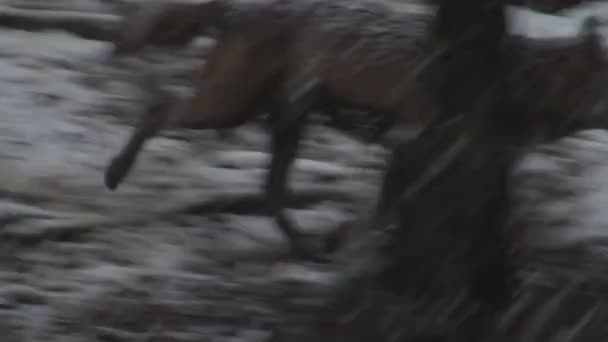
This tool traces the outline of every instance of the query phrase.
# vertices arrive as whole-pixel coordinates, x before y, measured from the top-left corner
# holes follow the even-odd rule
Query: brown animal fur
[[[418,73],[411,70],[427,55],[422,46],[426,41],[424,32],[431,17],[423,13],[397,13],[380,4],[342,1],[324,2],[316,0],[304,2],[289,0],[264,0],[256,2],[248,2],[225,0],[213,0],[199,4],[156,1],[146,5],[126,20],[114,43],[114,55],[137,53],[146,45],[162,45],[169,46],[186,44],[200,32],[213,33],[220,42],[230,39],[242,39],[250,42],[265,40],[271,51],[272,59],[289,69],[282,78],[294,79],[293,83],[302,83],[300,79],[319,80],[317,95],[323,95],[324,104],[318,108],[330,113],[331,117],[339,128],[351,128],[348,120],[336,115],[336,109],[346,107],[377,112],[375,116],[380,118],[378,132],[371,133],[373,141],[392,126],[395,115],[389,115],[389,110],[396,108],[409,114],[398,117],[403,121],[424,124],[430,116],[430,110],[418,111],[399,107],[404,101],[410,106],[416,105],[413,100],[401,101],[400,93],[407,93]],[[420,94],[412,93],[409,97],[420,101],[418,107],[427,108],[431,104]],[[264,27],[275,32],[284,29],[282,35],[263,34]],[[383,85],[391,86],[392,92],[384,91]],[[251,46],[249,50],[251,54],[259,54]],[[352,84],[351,80],[357,81],[362,84]],[[280,99],[282,95],[274,93]]]
[[[204,28],[220,28],[217,45],[210,51],[194,97],[178,100],[173,106],[167,102],[152,110],[136,129],[129,142],[112,162],[106,173],[106,185],[112,189],[126,176],[145,140],[154,136],[160,129],[171,127],[202,129],[232,128],[251,120],[262,111],[269,111],[273,125],[272,159],[266,187],[272,214],[296,251],[305,252],[297,231],[282,212],[282,203],[286,192],[287,174],[297,150],[297,145],[308,113],[314,109],[329,105],[346,105],[369,109],[390,118],[386,122],[399,121],[415,123],[427,122],[433,107],[424,84],[417,78],[419,66],[428,55],[426,33],[429,15],[394,13],[379,5],[351,6],[338,2],[299,2],[280,0],[252,4],[216,0],[200,4],[183,4],[157,7],[150,13],[136,13],[135,18],[127,20],[128,30],[115,44],[115,54],[136,52],[148,43],[160,44],[185,43]],[[582,67],[593,72],[572,74],[560,68],[572,53],[587,53],[586,44],[565,45],[563,41],[539,41],[516,37],[511,41],[523,52],[517,63],[522,64],[522,69],[539,67],[539,82],[546,82],[531,90],[535,92],[551,89],[546,72],[563,75],[567,81],[560,89],[575,89],[596,72],[595,66]],[[562,62],[546,70],[537,62],[540,57]],[[563,115],[566,107],[558,105],[537,111]],[[548,101],[539,101],[541,106]]]
[[[133,53],[148,43],[186,42],[181,33],[191,38],[200,28],[193,29],[189,19],[175,18],[178,14],[192,16],[195,12],[202,23],[211,16],[210,23],[222,28],[217,44],[209,53],[194,97],[177,101],[173,108],[164,112],[154,110],[156,119],[144,119],[127,145],[112,162],[106,174],[106,185],[113,190],[127,173],[144,141],[166,126],[199,129],[212,129],[236,127],[251,120],[263,111],[269,112],[273,126],[272,158],[266,188],[273,216],[298,252],[304,249],[299,243],[298,233],[282,212],[282,204],[286,189],[286,176],[295,154],[307,113],[330,104],[368,108],[389,116],[389,123],[396,115],[403,121],[424,122],[424,115],[432,110],[420,87],[413,87],[416,67],[424,56],[423,49],[425,22],[420,15],[397,15],[379,5],[351,6],[338,2],[301,2],[278,0],[244,8],[233,7],[231,2],[219,0],[195,5],[161,6],[135,14],[135,19],[128,19],[127,31],[115,44],[115,54]],[[178,21],[184,25],[172,31],[171,23]]]

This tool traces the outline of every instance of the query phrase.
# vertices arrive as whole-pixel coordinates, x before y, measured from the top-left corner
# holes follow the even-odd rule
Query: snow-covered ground
[[[263,199],[261,185],[268,157],[266,131],[252,123],[240,129],[226,143],[213,132],[181,132],[180,139],[161,137],[150,141],[130,177],[117,192],[111,192],[103,186],[103,168],[131,131],[127,123],[134,121],[140,94],[130,81],[137,71],[105,64],[106,43],[80,39],[63,32],[26,32],[3,29],[0,39],[0,159],[0,223],[1,228],[0,314],[8,332],[13,332],[19,341],[127,340],[148,334],[164,340],[187,341],[208,338],[215,340],[262,340],[268,333],[269,326],[288,318],[269,304],[289,294],[291,284],[322,285],[332,273],[317,266],[296,263],[285,258],[286,243],[271,220],[256,206],[243,213],[243,203],[259,204]],[[367,206],[365,194],[375,191],[378,170],[365,170],[364,165],[381,164],[384,152],[323,128],[315,128],[304,143],[303,159],[298,160],[292,178],[293,188],[330,194],[306,207],[290,211],[302,228],[321,230],[332,227]],[[164,70],[170,76],[196,65],[192,56],[173,57],[162,52],[152,57],[172,64]]]
[[[331,268],[299,263],[275,256],[287,247],[272,221],[258,212],[239,209],[239,203],[258,203],[262,198],[260,187],[267,159],[267,132],[251,123],[224,142],[213,132],[184,132],[157,138],[148,144],[132,174],[116,193],[103,187],[103,168],[129,133],[140,95],[130,81],[138,71],[106,64],[103,58],[108,46],[103,42],[84,40],[63,32],[26,32],[2,29],[0,33],[0,290],[0,321],[4,341],[132,341],[137,339],[163,341],[265,341],[271,327],[306,313],[306,302],[297,305],[287,303],[302,292],[298,286],[306,286],[311,293],[331,280]],[[514,172],[513,193],[520,198],[520,216],[533,223],[527,233],[532,250],[560,250],[583,244],[601,255],[608,242],[608,133],[593,130],[531,152]],[[310,130],[291,178],[292,189],[326,191],[328,198],[290,212],[303,228],[324,230],[372,206],[384,153],[378,146],[367,146],[337,132],[319,127]],[[514,9],[513,30],[534,36],[574,35],[584,18],[584,10],[568,12],[566,17],[551,17]],[[0,5],[111,12],[111,1],[25,1],[3,0]],[[175,55],[159,52],[150,58],[168,75],[185,74],[195,66],[196,50]],[[593,9],[594,15],[608,15],[608,5]]]

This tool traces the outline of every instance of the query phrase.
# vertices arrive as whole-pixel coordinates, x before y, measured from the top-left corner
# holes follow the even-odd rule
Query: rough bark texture
[[[397,198],[393,228],[387,231],[387,241],[380,244],[379,261],[368,274],[367,280],[355,279],[356,285],[346,285],[346,289],[333,304],[337,309],[328,316],[343,318],[359,309],[354,318],[354,326],[366,324],[370,332],[364,333],[357,329],[355,341],[378,340],[389,341],[479,341],[496,332],[496,318],[509,304],[514,292],[514,269],[508,254],[512,242],[504,230],[511,207],[507,182],[509,173],[523,147],[519,118],[513,115],[507,116],[509,95],[504,88],[509,70],[502,51],[502,43],[506,33],[504,2],[480,1],[440,1],[433,39],[448,45],[445,55],[436,62],[440,75],[436,79],[436,99],[446,117],[453,117],[455,112],[464,116],[460,124],[452,125],[410,143],[413,147],[396,149],[392,157],[392,163],[407,162],[402,173],[386,173],[402,182]],[[343,322],[328,319],[322,330],[330,335],[338,335],[338,341],[352,340],[353,336],[345,330]],[[463,83],[464,78],[453,77],[454,73],[479,74],[476,79]],[[408,329],[406,322],[417,322]],[[436,315],[442,306],[444,315]]]

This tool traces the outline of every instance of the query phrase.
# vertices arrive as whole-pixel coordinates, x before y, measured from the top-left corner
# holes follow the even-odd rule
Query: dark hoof
[[[346,222],[339,225],[336,228],[324,235],[323,239],[323,252],[329,254],[335,253],[344,246],[351,230],[351,222]]]
[[[104,175],[104,182],[106,187],[111,190],[114,191],[123,180],[128,170],[129,163],[122,158],[118,157],[115,157],[107,168]]]
[[[332,260],[327,256],[323,254],[323,246],[324,242],[322,238],[318,236],[310,235],[301,235],[297,238],[291,240],[291,250],[292,254],[295,258],[318,263],[328,263]]]
[[[362,223],[357,220],[349,220],[339,224],[333,229],[327,233],[323,237],[323,252],[327,254],[333,254],[338,252],[338,251],[346,246],[357,228]]]

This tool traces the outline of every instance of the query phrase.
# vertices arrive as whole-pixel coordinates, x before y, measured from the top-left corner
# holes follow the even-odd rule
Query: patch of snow
[[[537,217],[536,224],[529,228],[530,245],[546,248],[559,248],[584,244],[592,248],[603,248],[608,240],[608,187],[608,162],[608,132],[599,130],[583,132],[572,137],[562,139],[550,148],[554,151],[543,152],[543,147],[537,149],[519,164],[515,174],[517,191],[522,201],[519,205],[526,208],[528,218]],[[558,152],[558,157],[552,154]]]
[[[562,37],[567,36],[577,35],[582,21],[571,18],[560,17],[553,15],[545,14],[520,7],[510,7],[508,12],[510,23],[510,31],[514,33],[536,38]]]

